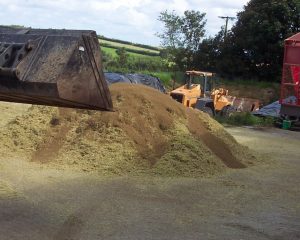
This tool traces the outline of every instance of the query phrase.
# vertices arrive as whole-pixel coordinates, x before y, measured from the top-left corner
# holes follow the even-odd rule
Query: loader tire
[[[229,105],[224,107],[223,108],[221,111],[221,116],[225,117],[229,117],[234,113],[236,112],[236,109],[232,106]]]

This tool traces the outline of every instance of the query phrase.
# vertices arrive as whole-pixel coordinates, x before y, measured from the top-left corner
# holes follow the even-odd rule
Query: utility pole
[[[235,18],[236,17],[224,16],[219,16],[219,18],[227,20],[226,21],[224,35],[224,41],[226,39],[228,26],[228,21],[230,20],[234,20]]]

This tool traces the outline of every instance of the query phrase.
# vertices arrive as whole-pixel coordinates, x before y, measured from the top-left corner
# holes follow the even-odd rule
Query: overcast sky
[[[167,9],[171,11],[175,10],[178,14],[182,14],[186,10],[196,10],[206,13],[207,23],[206,27],[207,35],[212,35],[216,34],[224,23],[224,20],[218,18],[218,16],[236,16],[237,12],[241,11],[248,0],[167,0],[163,1],[153,0],[0,0],[0,12],[1,24],[6,25],[21,25],[39,28],[59,28],[82,29],[91,29],[96,30],[98,34],[114,38],[152,45],[159,45],[160,41],[154,34],[162,29],[162,24],[157,21],[160,12]]]

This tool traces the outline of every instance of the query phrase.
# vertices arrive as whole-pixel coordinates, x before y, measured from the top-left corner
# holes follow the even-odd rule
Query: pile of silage
[[[186,108],[168,96],[146,86],[125,84],[120,83],[111,85],[110,89],[114,105],[114,112],[103,112],[39,106],[32,106],[27,113],[17,117],[2,129],[0,139],[2,146],[0,150],[4,157],[21,157],[25,159],[47,165],[54,165],[60,168],[71,168],[108,175],[114,174],[123,175],[139,175],[143,174],[165,176],[187,176],[192,177],[214,175],[225,171],[229,168],[243,168],[254,163],[257,159],[247,148],[240,145],[216,122],[206,114],[196,110]]]

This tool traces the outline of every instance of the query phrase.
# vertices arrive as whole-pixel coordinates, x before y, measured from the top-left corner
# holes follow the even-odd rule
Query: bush
[[[273,126],[275,121],[274,118],[270,117],[257,117],[253,115],[249,112],[237,112],[228,117],[226,117],[216,116],[215,119],[222,124],[226,124],[236,126]]]
[[[141,57],[133,55],[128,54],[127,61],[126,59],[126,64],[120,64],[116,55],[116,57],[111,54],[104,51],[102,51],[102,56],[104,69],[107,71],[114,72],[126,72],[124,73],[141,72],[145,71],[154,72],[161,72],[166,70],[167,68],[164,62],[158,57],[153,57],[145,56],[141,55]]]

